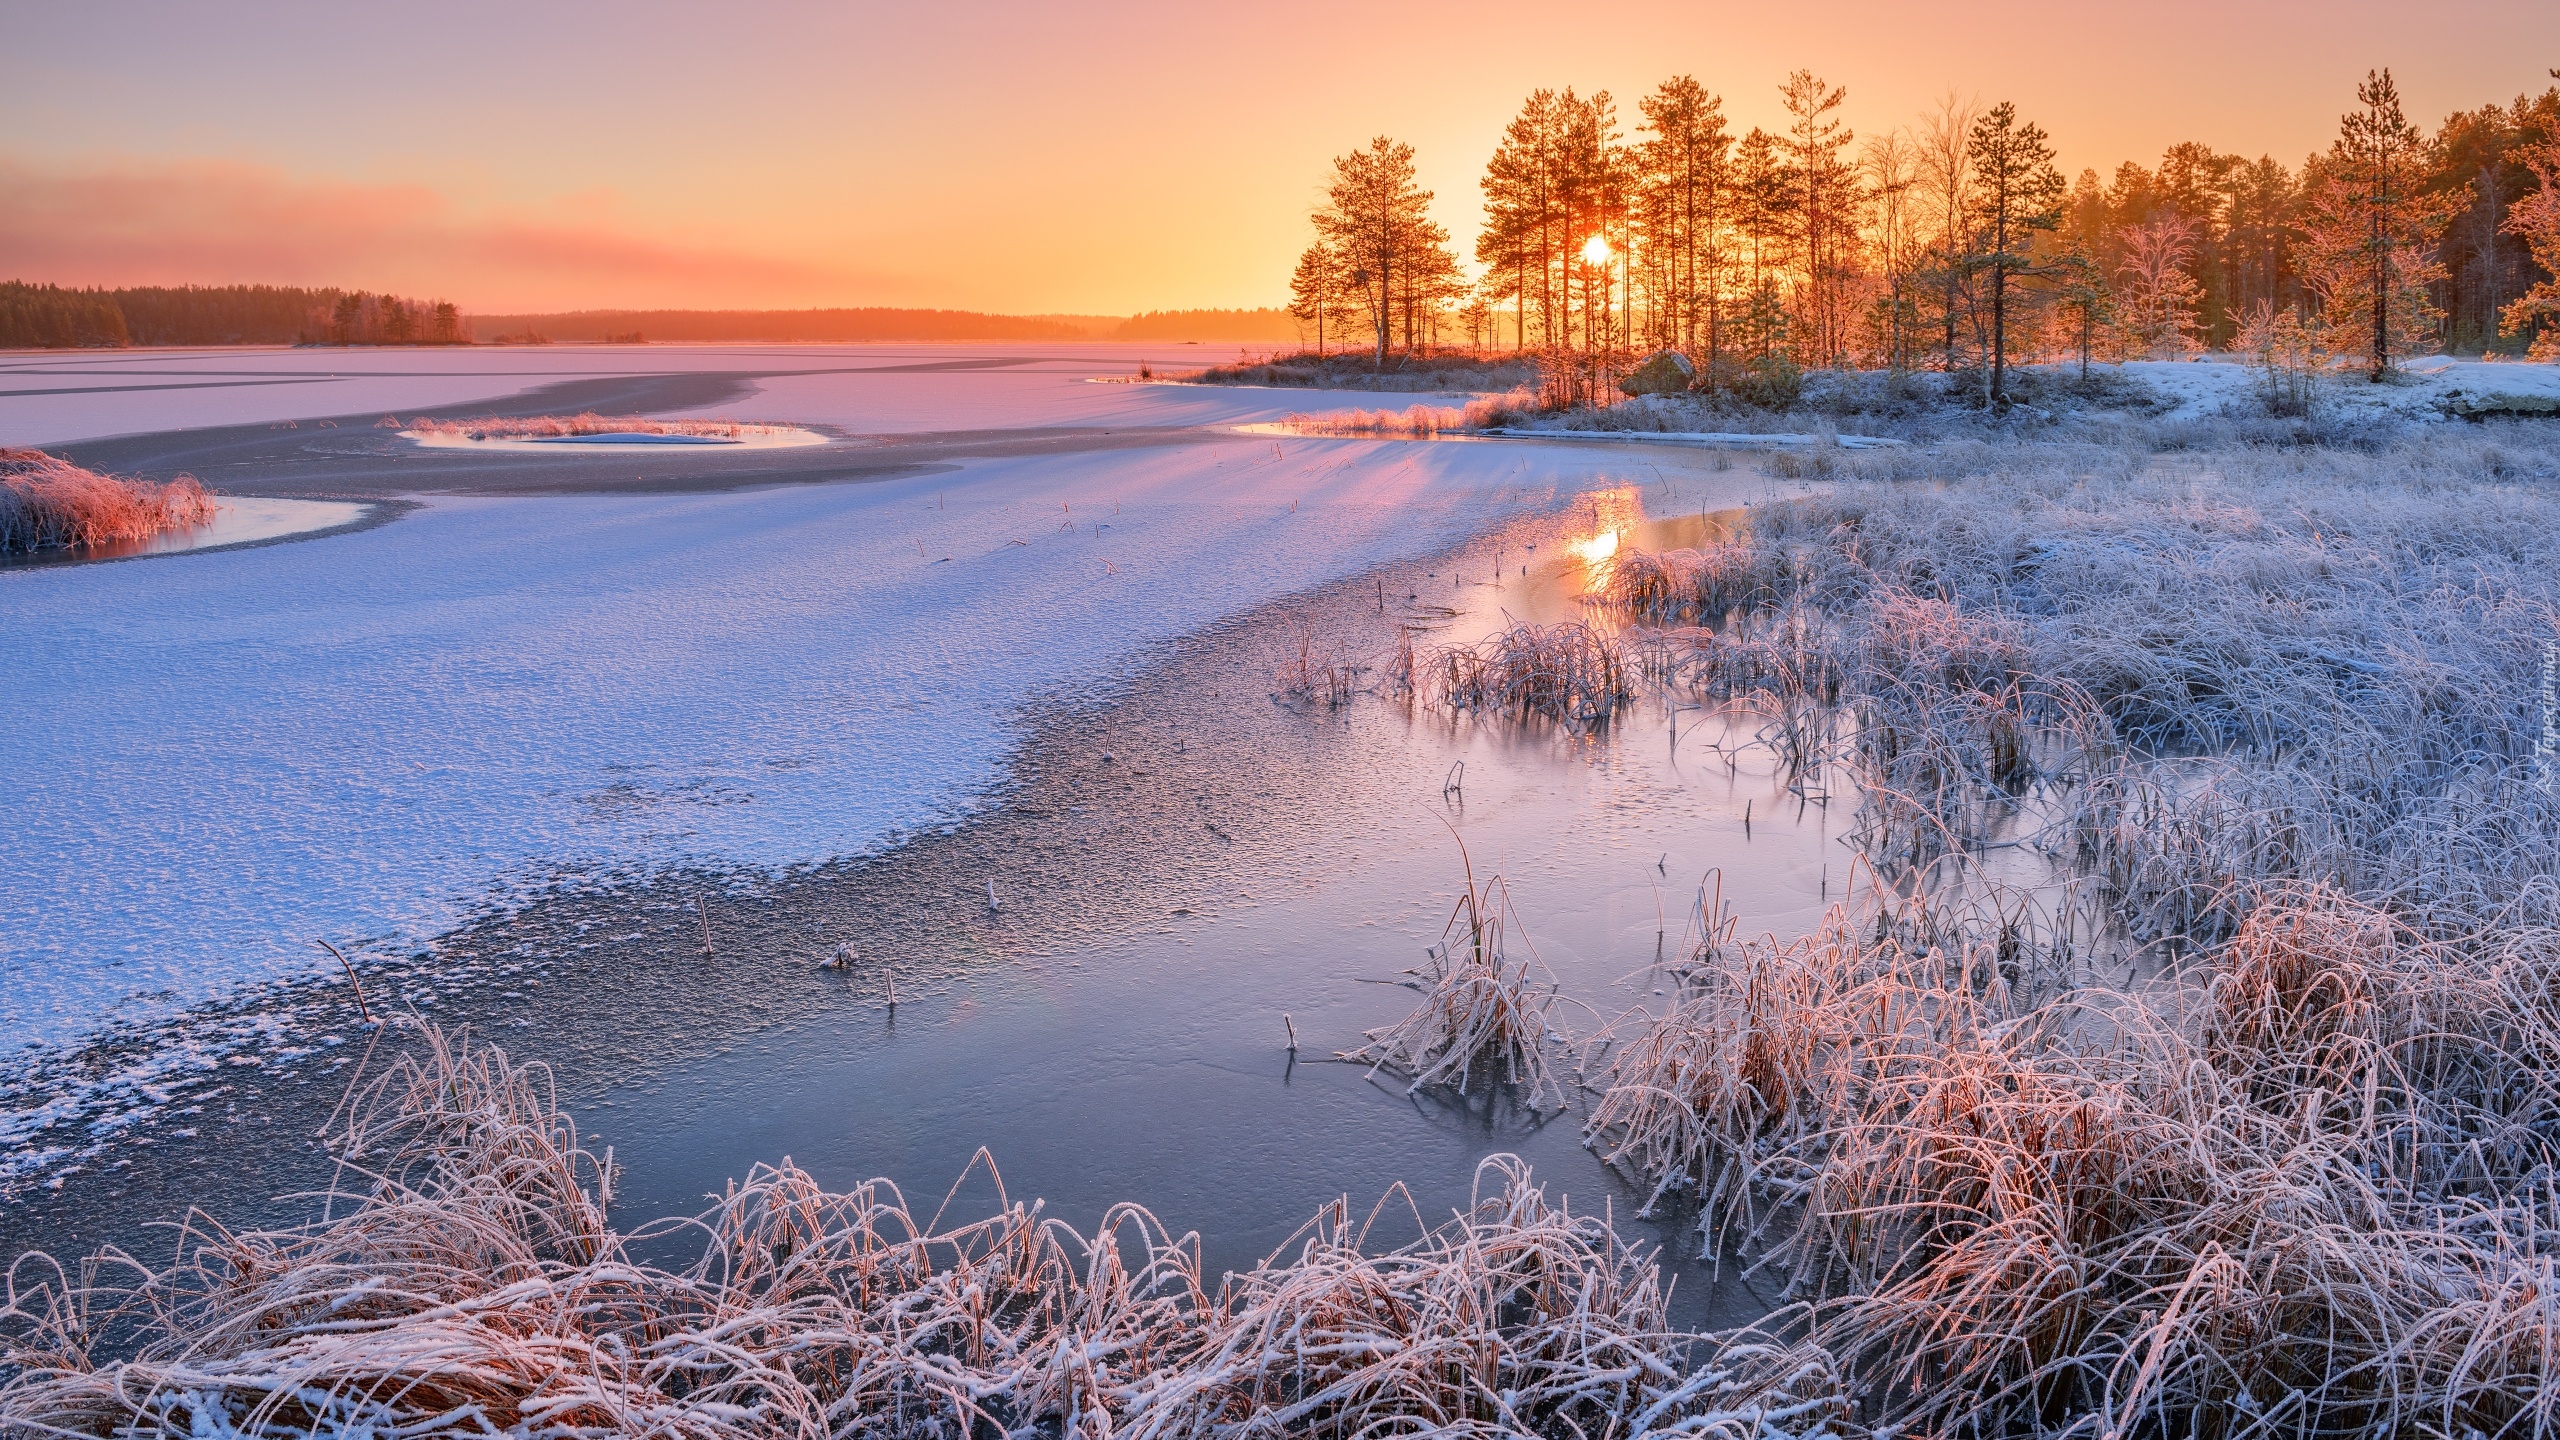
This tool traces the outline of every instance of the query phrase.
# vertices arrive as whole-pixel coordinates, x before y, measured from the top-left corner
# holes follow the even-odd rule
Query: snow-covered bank
[[[1809,448],[1832,442],[1845,449],[1895,447],[1905,443],[1897,439],[1849,435],[1825,436],[1799,432],[1725,432],[1565,430],[1502,426],[1491,427],[1476,433],[1494,438],[1570,441],[1624,442],[1682,445],[1696,448],[1766,450]]]
[[[2185,448],[2217,442],[2216,427],[2243,426],[2260,443],[2365,443],[2398,428],[2463,420],[2560,416],[2560,366],[2423,357],[2406,362],[2381,384],[2342,367],[2311,382],[2309,413],[2290,403],[2282,416],[2270,405],[2266,374],[2232,356],[2212,356],[2186,362],[2143,361],[2093,365],[2084,377],[2076,364],[2019,366],[2010,373],[2011,406],[1995,411],[1984,405],[1980,375],[1824,370],[1804,375],[1801,394],[1784,409],[1762,408],[1731,395],[1687,393],[1640,396],[1597,409],[1539,412],[1522,397],[1484,398],[1442,413],[1432,430],[1458,429],[1461,413],[1484,433],[1513,437],[1617,438],[1757,449],[1793,449],[1835,438],[1843,448],[1970,438],[2080,438],[2156,448]]]
[[[19,878],[0,899],[0,1041],[17,1050],[311,967],[313,937],[408,948],[478,904],[562,873],[596,875],[687,862],[773,868],[859,853],[962,812],[1003,761],[1010,710],[1034,695],[1099,683],[1147,644],[1386,559],[1427,554],[1494,520],[1606,480],[1605,461],[1526,450],[1305,440],[991,462],[923,480],[712,495],[439,501],[398,524],[324,542],[121,565],[0,574],[0,727],[19,769],[48,783],[22,788],[0,833],[0,872]]]
[[[2466,360],[2431,355],[2402,362],[2397,376],[2376,385],[2359,371],[2341,370],[2321,378],[2318,401],[2354,419],[2427,422],[2483,415],[2560,413],[2560,366],[2519,362]],[[2258,413],[2260,376],[2252,367],[2232,357],[2214,356],[2183,362],[2141,361],[2122,364],[2120,371],[2153,390],[2163,400],[2162,419]]]

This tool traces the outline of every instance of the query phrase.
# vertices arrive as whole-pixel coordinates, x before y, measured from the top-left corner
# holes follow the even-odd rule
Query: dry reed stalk
[[[336,946],[325,940],[315,940],[315,944],[331,955],[342,967],[359,1006],[361,1022],[365,1028],[371,1028],[375,1023],[365,999],[360,982],[351,964]]]
[[[1336,709],[1350,702],[1359,689],[1359,677],[1369,668],[1352,658],[1339,642],[1323,647],[1326,653],[1319,655],[1319,643],[1312,629],[1300,631],[1296,655],[1278,672],[1279,698],[1290,703]]]
[[[98,474],[39,450],[0,447],[0,555],[55,549],[85,549],[120,542],[141,541],[172,530],[192,528],[210,522],[219,507],[193,476],[181,475],[163,484]]]

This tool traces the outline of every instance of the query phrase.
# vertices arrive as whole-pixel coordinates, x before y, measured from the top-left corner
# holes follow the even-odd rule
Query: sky
[[[596,307],[933,306],[1002,312],[1110,314],[1281,303],[1330,159],[1382,132],[1414,144],[1438,217],[1468,254],[1481,204],[1476,181],[1505,121],[1538,86],[1612,91],[1632,124],[1636,96],[1683,72],[1722,95],[1737,130],[1779,123],[1778,83],[1800,66],[1848,89],[1847,118],[1861,134],[1904,126],[1942,95],[2012,102],[2053,136],[2066,170],[2143,160],[2184,139],[2294,163],[2327,141],[2367,69],[2390,65],[2418,122],[2547,87],[2560,58],[2560,3],[2526,0],[2411,5],[2405,0],[2157,0],[2147,5],[1846,0],[1749,7],[1712,0],[1574,5],[1338,3],[1020,3],[1016,0],[724,0],[724,4],[526,0],[396,4],[0,0],[0,276],[69,284],[322,283],[454,300],[475,313]]]

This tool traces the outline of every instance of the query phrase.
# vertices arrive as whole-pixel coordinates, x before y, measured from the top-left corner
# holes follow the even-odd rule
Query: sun
[[[1588,240],[1582,250],[1582,256],[1587,263],[1597,266],[1608,264],[1612,257],[1612,250],[1604,235],[1594,233]]]

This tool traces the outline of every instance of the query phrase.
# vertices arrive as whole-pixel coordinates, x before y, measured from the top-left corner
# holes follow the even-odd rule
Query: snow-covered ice
[[[710,371],[767,375],[751,399],[671,414],[829,424],[864,434],[1052,426],[1197,425],[1280,418],[1296,410],[1357,407],[1376,398],[1365,394],[1091,382],[1133,380],[1143,365],[1191,367],[1227,358],[1218,348],[1055,343],[1010,345],[672,346],[426,350],[301,349],[0,352],[0,445],[50,445],[111,435],[361,414],[411,414],[416,410],[491,401],[566,381]]]
[[[1376,563],[1433,552],[1500,518],[1608,480],[1609,457],[1507,447],[1299,438],[973,462],[957,472],[881,483],[710,494],[499,499],[437,497],[393,525],[308,543],[118,564],[0,571],[0,727],[18,784],[0,840],[0,1049],[53,1045],[277,977],[311,972],[314,937],[403,950],[529,885],[687,863],[767,869],[863,853],[964,812],[1001,767],[1023,702],[1104,682],[1150,643]],[[1094,385],[1051,372],[1072,398],[1024,407],[1052,418],[1139,415],[1178,390]],[[770,419],[831,419],[819,376],[732,407]],[[834,402],[833,417],[872,412],[868,394]]]
[[[1478,433],[1499,438],[1546,440],[1664,444],[1713,449],[1781,450],[1806,449],[1829,443],[1848,449],[1898,447],[1905,443],[1895,438],[1851,435],[1822,436],[1810,433],[1539,429],[1526,427],[1490,427]]]

